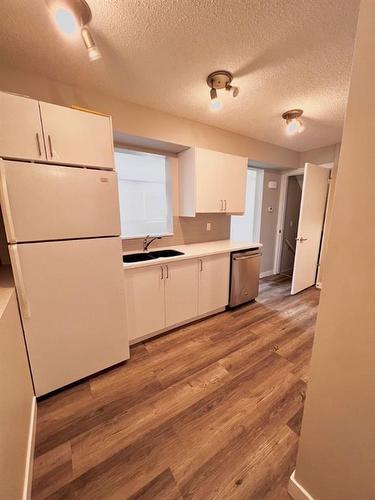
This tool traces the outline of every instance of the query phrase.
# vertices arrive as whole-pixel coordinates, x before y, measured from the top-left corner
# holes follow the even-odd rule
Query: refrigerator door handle
[[[14,278],[16,286],[22,316],[25,320],[31,317],[30,305],[27,300],[25,288],[20,261],[17,245],[9,245],[9,251],[11,259],[13,269],[14,273]]]
[[[15,243],[16,241],[14,226],[12,215],[10,207],[9,197],[7,184],[5,168],[4,164],[0,164],[0,200],[4,218],[4,224],[6,229],[7,237],[9,243]]]

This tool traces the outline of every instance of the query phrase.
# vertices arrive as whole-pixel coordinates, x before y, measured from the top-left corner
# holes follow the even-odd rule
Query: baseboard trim
[[[33,399],[30,416],[30,420],[28,440],[27,454],[25,470],[24,486],[23,491],[23,500],[30,500],[31,498],[32,479],[33,473],[33,463],[34,457],[35,437],[36,432],[37,412],[37,407],[36,396]]]
[[[295,478],[295,472],[294,470],[292,474],[290,477],[288,486],[288,490],[289,494],[293,497],[294,500],[314,500],[314,499],[299,483]]]
[[[154,332],[150,333],[138,338],[129,340],[129,345],[131,346],[151,338],[168,332],[185,325],[192,324],[196,322],[214,315],[225,311],[225,305],[215,310],[200,315],[185,321],[170,326]]]
[[[265,271],[260,273],[260,278],[268,277],[269,276],[274,275],[274,271],[272,270],[268,270],[270,271]]]

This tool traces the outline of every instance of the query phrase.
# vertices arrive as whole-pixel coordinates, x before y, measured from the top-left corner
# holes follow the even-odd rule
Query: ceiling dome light
[[[282,116],[286,123],[286,131],[289,135],[293,135],[297,133],[301,133],[304,129],[303,121],[299,118],[303,115],[303,110],[299,109],[294,109],[283,113]]]
[[[213,110],[220,109],[221,105],[217,95],[217,90],[224,89],[231,92],[233,97],[237,97],[239,93],[239,88],[231,85],[233,75],[229,72],[225,70],[220,70],[209,74],[206,80],[207,84],[210,88],[211,108]]]

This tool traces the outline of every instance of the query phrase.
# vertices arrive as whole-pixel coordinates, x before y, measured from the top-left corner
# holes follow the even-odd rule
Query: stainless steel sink
[[[176,250],[170,249],[165,249],[167,250],[152,251],[148,253],[153,256],[155,257],[153,258],[165,257],[163,258],[170,257],[184,255],[184,253]]]
[[[132,254],[123,255],[123,263],[131,263],[151,260],[159,258],[163,258],[172,257],[180,255],[184,255],[183,252],[171,249],[167,249],[165,250],[161,250],[157,251],[136,253]]]

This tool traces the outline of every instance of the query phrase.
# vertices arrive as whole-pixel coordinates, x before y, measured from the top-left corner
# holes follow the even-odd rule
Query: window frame
[[[162,237],[169,236],[174,236],[174,224],[173,201],[173,187],[172,168],[170,160],[170,156],[166,153],[135,148],[133,148],[126,146],[114,145],[114,152],[123,153],[138,154],[143,155],[141,154],[157,155],[165,158],[165,180],[167,212],[167,224],[168,232],[148,234],[143,234],[128,236],[120,235],[122,240],[127,240],[142,239],[148,236],[153,237],[158,236]],[[118,175],[115,161],[115,171],[118,177]],[[121,211],[120,213],[120,220],[121,218]]]

